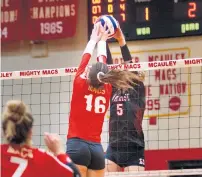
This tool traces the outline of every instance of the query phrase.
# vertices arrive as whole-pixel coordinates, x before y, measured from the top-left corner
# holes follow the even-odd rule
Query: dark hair
[[[139,80],[139,77],[135,74],[129,71],[125,70],[111,70],[109,71],[108,67],[106,64],[99,62],[95,63],[97,64],[93,64],[90,70],[89,75],[89,84],[94,87],[97,88],[98,88],[104,84],[104,83],[108,83],[115,87],[119,89],[126,90],[130,88],[133,88],[134,83],[135,84],[134,80]]]
[[[31,114],[28,111],[25,104],[21,101],[16,100],[12,100],[7,102],[4,113],[3,114],[3,119],[2,124],[4,136],[7,142],[11,144],[19,144],[26,143],[27,141],[28,135],[32,127],[33,123],[33,118]]]

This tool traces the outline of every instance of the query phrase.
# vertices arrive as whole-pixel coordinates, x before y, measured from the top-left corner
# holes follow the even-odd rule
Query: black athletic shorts
[[[112,161],[118,165],[123,168],[125,167],[132,166],[140,166],[144,167],[145,166],[144,159],[144,147],[138,146],[119,147],[114,147],[108,146],[107,151],[105,157],[107,159],[111,161]]]
[[[66,150],[67,148],[66,152],[70,157],[75,164],[80,165],[86,166],[88,169],[97,170],[101,170],[105,168],[105,163],[104,152],[101,144],[97,143],[95,143],[83,140],[84,139],[74,138],[70,138],[69,140],[68,138],[66,145],[67,145]]]

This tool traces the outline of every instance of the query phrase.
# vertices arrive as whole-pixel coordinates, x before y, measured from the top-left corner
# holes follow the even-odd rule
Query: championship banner
[[[27,33],[26,35],[27,39],[32,40],[46,40],[63,38],[70,37],[74,36],[76,29],[78,10],[78,0],[59,0],[55,1],[49,0],[28,0],[27,3],[28,9],[27,7],[28,13],[26,21],[27,19],[26,25],[27,23]]]
[[[23,39],[23,28],[22,13],[24,9],[23,10],[22,4],[22,0],[1,0],[1,42],[14,41]]]
[[[189,68],[172,68],[172,66],[176,64],[176,60],[190,58],[190,52],[189,48],[175,48],[177,49],[172,49],[154,50],[131,52],[132,57],[134,63],[138,64],[140,62],[150,62],[161,61],[160,63],[156,62],[151,64],[150,67],[153,68],[157,67],[157,65],[161,65],[162,68],[165,60],[165,62],[169,60],[169,66],[165,67],[165,69],[158,70],[158,69],[151,70],[146,72],[146,78],[145,82],[146,90],[146,106],[145,117],[165,117],[174,116],[185,115],[189,113],[189,109],[191,105],[190,92],[190,81]],[[120,53],[112,53],[113,60],[114,64],[118,64],[124,61]]]

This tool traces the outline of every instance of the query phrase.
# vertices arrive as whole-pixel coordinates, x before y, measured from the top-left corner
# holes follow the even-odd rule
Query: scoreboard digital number
[[[88,0],[88,32],[90,36],[93,25],[97,18],[101,15],[106,15],[106,14],[114,16],[118,20],[127,40],[134,40],[153,39],[173,37],[191,36],[198,35],[202,35],[202,0]]]

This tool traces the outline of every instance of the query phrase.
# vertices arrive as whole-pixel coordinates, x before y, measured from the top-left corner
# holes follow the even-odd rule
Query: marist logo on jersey
[[[90,87],[89,85],[88,90],[96,94],[105,94],[105,90],[103,89],[98,89],[91,86]]]
[[[114,95],[112,99],[113,102],[126,101],[130,101],[129,94],[120,95],[118,94],[114,94]]]

